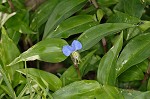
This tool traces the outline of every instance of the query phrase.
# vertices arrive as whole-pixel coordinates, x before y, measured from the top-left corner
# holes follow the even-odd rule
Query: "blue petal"
[[[74,40],[71,45],[74,50],[74,51],[79,50],[82,48],[82,44],[77,40]]]
[[[63,46],[63,47],[62,51],[65,56],[68,56],[74,51],[72,47],[68,45],[67,45]]]

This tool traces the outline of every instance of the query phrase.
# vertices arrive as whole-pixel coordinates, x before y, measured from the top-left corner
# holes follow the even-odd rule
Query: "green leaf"
[[[149,52],[150,46],[150,33],[145,33],[147,34],[143,34],[136,37],[131,40],[125,47],[121,53],[121,54],[118,60],[117,65],[117,74],[118,76],[132,66],[137,64],[141,62],[150,56],[150,50]]]
[[[144,10],[145,4],[145,2],[143,2],[140,0],[120,0],[120,4],[121,6],[119,7],[122,7],[118,9],[123,9],[124,12],[132,16],[139,18],[142,16]]]
[[[116,11],[114,15],[113,13],[112,17],[111,15],[107,21],[109,23],[126,23],[135,24],[141,21],[137,18],[129,15],[128,14],[117,11]]]
[[[6,27],[9,28],[14,29],[12,30],[19,31],[21,33],[30,34],[34,34],[36,33],[32,31],[29,26],[29,12],[25,10],[18,10],[14,16],[8,19],[8,20],[5,24]]]
[[[59,38],[67,38],[72,35],[79,33],[81,33],[90,28],[93,26],[97,25],[99,23],[95,21],[94,21],[93,17],[90,15],[76,15],[78,16],[74,16],[70,18],[69,18],[61,23],[62,24],[58,25],[57,29],[55,30],[46,37],[49,38],[55,37]]]
[[[123,34],[122,32],[116,41],[114,45],[103,57],[100,62],[97,73],[97,80],[102,84],[113,85],[114,87],[116,80],[116,64],[119,53],[122,48],[123,40]]]
[[[134,66],[130,68],[124,72],[118,77],[119,81],[126,82],[137,80],[142,80],[144,78],[144,74],[142,70],[137,66]]]
[[[97,43],[104,37],[109,35],[114,34],[124,29],[131,27],[133,27],[133,25],[124,23],[104,23],[106,24],[101,24],[93,27],[87,30],[79,36],[78,40],[82,43],[83,46],[81,51],[84,51],[89,49]]]
[[[98,9],[97,12],[96,16],[97,14],[97,18],[98,22],[101,22],[102,17],[103,19],[104,13],[102,9]]]
[[[21,33],[19,33],[19,32],[14,30],[10,28],[9,28],[5,31],[7,31],[8,35],[10,38],[10,40],[11,38],[16,45],[17,45],[21,37]]]
[[[67,45],[67,42],[64,40],[56,38],[53,38],[49,39],[43,40],[39,42],[33,46],[23,53],[12,62],[8,65],[12,65],[22,61],[28,61],[37,60],[41,60],[43,61],[55,63],[60,62],[66,59],[67,58],[62,52],[62,47],[65,45]]]
[[[30,78],[31,76],[31,78],[36,80],[40,85],[42,81],[45,85],[45,86],[42,87],[45,87],[46,85],[46,88],[48,88],[53,91],[55,91],[61,88],[62,84],[61,80],[56,76],[54,74],[50,73],[40,70],[32,68],[27,68],[27,71]],[[24,69],[19,69],[21,70],[16,70],[19,72],[25,75],[26,75],[26,70]]]
[[[77,98],[82,99],[94,99],[95,97],[99,92],[101,88],[100,84],[96,81],[92,80],[83,80],[81,81],[77,81],[70,84],[58,90],[54,93],[51,95],[55,98],[53,99],[72,99],[70,98],[75,99],[79,99]]]
[[[112,86],[104,85],[103,86],[99,94],[99,95],[96,96],[96,99],[124,99],[124,98],[118,88]]]
[[[13,89],[9,79],[6,74],[6,73],[3,68],[1,64],[0,65],[0,72],[3,77],[5,82],[7,86],[0,85],[0,87],[5,87],[3,90],[11,97],[14,99],[16,98],[16,95]],[[5,89],[6,89],[6,90],[5,91]]]
[[[43,38],[47,37],[48,34],[54,30],[57,26],[58,25],[64,20],[69,17],[76,12],[82,8],[85,4],[85,2],[88,0],[64,0],[62,1],[58,4],[57,5],[50,16],[46,24],[44,32]]]
[[[150,91],[142,92],[134,90],[122,89],[124,90],[121,90],[122,95],[123,93],[124,99],[149,99],[150,95]]]
[[[0,46],[0,55],[2,62],[4,66],[3,66],[7,71],[7,75],[9,75],[9,76],[12,81],[14,77],[13,76],[15,72],[16,69],[23,68],[23,64],[22,62],[18,64],[12,65],[14,66],[9,67],[5,66],[7,65],[19,55],[20,55],[19,49],[17,47],[14,43],[8,36],[5,29],[2,27],[2,32]]]
[[[36,11],[34,12],[32,18],[33,16],[33,18],[30,25],[31,29],[36,30],[37,29],[48,20],[48,18],[52,12],[54,8],[57,4],[59,0],[48,0],[46,1],[38,7]]]
[[[139,28],[143,31],[145,31],[150,28],[150,21],[142,21],[142,24],[140,26],[139,24]]]
[[[16,12],[14,12],[10,14],[0,12],[0,18],[1,16],[0,21],[0,28],[3,26],[8,19],[16,14]]]
[[[117,3],[119,0],[97,0],[97,2],[98,2],[100,6],[110,6]]]
[[[142,62],[136,65],[145,73],[146,73],[149,65],[149,60],[147,59]]]
[[[140,28],[138,27],[135,27],[131,28],[127,29],[127,30],[125,34],[126,36],[126,40],[130,40],[131,39],[139,34],[141,34],[142,33]]]
[[[77,74],[77,72],[74,66],[73,65],[69,67],[63,74],[60,79],[62,80],[64,86],[65,85],[66,85],[75,81],[80,80]],[[88,65],[88,64],[92,57],[95,51],[91,51],[93,52],[88,53],[86,56],[81,59],[81,63],[79,65],[79,69],[81,73],[81,75],[82,77],[84,73]]]

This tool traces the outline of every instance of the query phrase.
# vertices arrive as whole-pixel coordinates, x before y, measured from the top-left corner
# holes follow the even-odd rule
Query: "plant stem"
[[[102,43],[104,50],[105,54],[107,51],[107,45],[106,47],[107,43],[105,38],[102,38]]]
[[[106,48],[107,44],[106,39],[104,37],[102,40],[102,44],[104,49],[105,54],[107,51],[107,46]],[[96,0],[90,0],[93,4],[96,9],[100,8],[99,7],[99,6]]]
[[[91,0],[91,1],[96,9],[100,8],[99,7],[98,2],[97,4],[96,0]]]
[[[74,66],[77,72],[79,80],[80,78],[81,80],[81,74],[77,63],[74,63]]]
[[[15,10],[15,8],[11,0],[8,0],[8,3],[13,13]]]

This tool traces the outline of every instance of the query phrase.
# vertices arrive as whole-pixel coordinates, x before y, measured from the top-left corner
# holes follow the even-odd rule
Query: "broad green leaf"
[[[61,88],[62,84],[61,80],[56,76],[54,74],[50,73],[40,70],[32,68],[28,68],[27,70],[29,77],[32,77],[30,78],[37,80],[34,78],[36,78],[40,79],[36,82],[39,82],[41,84],[42,81],[47,87],[48,88],[53,91],[55,91]],[[19,72],[24,74],[25,76],[26,74],[26,70],[24,69],[19,69],[21,70],[16,70]]]
[[[26,61],[41,60],[43,61],[55,63],[60,62],[66,59],[67,58],[62,52],[62,47],[65,45],[67,45],[67,42],[64,40],[56,38],[53,38],[49,39],[43,40],[39,42],[33,46],[23,53],[12,62],[8,65],[12,65],[22,61]]]
[[[19,55],[20,55],[19,49],[17,47],[14,43],[8,36],[5,29],[2,27],[2,32],[0,46],[0,55],[2,62],[4,66],[3,66],[7,71],[7,75],[9,75],[10,79],[13,80],[14,76],[13,78],[16,69],[23,68],[23,64],[22,62],[18,64],[12,65],[14,66],[9,67],[5,66],[7,65],[11,62]]]
[[[131,40],[130,41],[125,47],[121,53],[121,55],[119,57],[117,64],[117,74],[118,76],[132,66],[133,66],[141,62],[150,56],[150,50],[149,52],[150,46],[150,33],[145,33],[147,34],[143,34],[136,37]]]
[[[60,79],[62,80],[63,84],[63,86],[78,80],[80,80],[77,74],[77,72],[74,66],[73,65],[69,67],[63,74]],[[79,65],[79,69],[81,73],[81,76],[83,76],[84,72],[85,71],[87,66],[88,66],[88,64],[92,57],[95,51],[91,51],[93,52],[88,53],[86,56],[81,59],[81,63]]]
[[[92,80],[83,80],[81,81],[77,81],[70,84],[58,90],[52,94],[53,98],[56,99],[94,99],[97,94],[99,94],[99,92],[101,88],[100,84],[96,81]]]
[[[119,53],[122,48],[123,40],[123,34],[122,32],[116,41],[114,45],[103,57],[100,62],[97,73],[97,80],[102,84],[111,85],[115,85],[116,79],[116,64]]]
[[[134,90],[122,89],[121,91],[122,95],[123,93],[124,99],[149,99],[150,95],[150,91],[142,92]]]
[[[141,69],[137,66],[134,66],[130,68],[124,72],[118,77],[119,81],[126,82],[137,80],[142,80],[144,78],[144,74]]]
[[[114,15],[113,13],[112,17],[111,15],[107,21],[109,23],[126,23],[135,24],[141,21],[137,18],[129,15],[128,14],[117,11],[116,11]]]
[[[123,95],[121,93],[117,87],[110,86],[106,85],[103,85],[102,89],[100,91],[99,95],[96,96],[96,99],[124,99]]]
[[[101,24],[93,27],[87,30],[80,35],[78,39],[82,44],[83,46],[81,51],[84,51],[89,49],[97,43],[104,37],[109,35],[117,33],[122,30],[130,27],[133,27],[133,25],[124,23],[104,23],[106,24]]]
[[[0,18],[1,16],[0,21],[0,28],[3,26],[8,19],[16,14],[16,12],[14,12],[10,14],[0,12]]]
[[[62,1],[58,4],[57,5],[50,16],[46,24],[44,32],[43,38],[47,37],[48,34],[54,30],[57,26],[58,25],[64,20],[69,17],[76,12],[82,8],[85,4],[87,0],[64,0]]]
[[[93,17],[90,15],[76,15],[78,16],[74,16],[64,21],[59,25],[58,26],[56,30],[55,30],[46,37],[49,38],[55,37],[60,38],[67,38],[72,35],[79,33],[81,33],[90,28],[93,26],[97,25],[99,23],[95,21],[94,21]]]
[[[30,25],[31,29],[36,30],[37,29],[48,20],[48,18],[52,12],[54,8],[57,4],[59,0],[48,0],[46,1],[39,7],[37,9],[33,14],[32,18],[33,16],[33,18]]]
[[[140,0],[120,0],[120,7],[122,7],[118,9],[123,9],[123,13],[124,12],[132,16],[139,18],[141,18],[142,15],[144,10],[145,4],[145,2],[143,2]]]

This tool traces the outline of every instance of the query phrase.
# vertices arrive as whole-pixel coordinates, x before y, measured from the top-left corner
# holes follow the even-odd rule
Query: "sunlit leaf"
[[[8,65],[12,65],[22,61],[27,61],[40,60],[48,62],[57,63],[55,62],[60,62],[66,59],[67,58],[62,52],[62,47],[65,45],[67,45],[67,42],[61,39],[55,38],[50,38],[52,39],[41,40],[43,41],[39,42],[23,53],[12,62]]]

